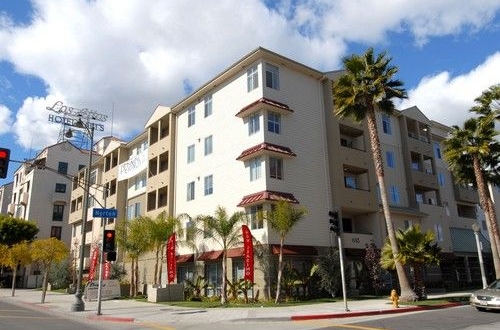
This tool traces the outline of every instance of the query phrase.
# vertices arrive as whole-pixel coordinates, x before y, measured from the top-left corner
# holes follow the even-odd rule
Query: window
[[[212,154],[213,151],[212,136],[211,134],[210,136],[206,137],[204,141],[204,155],[206,156],[210,154]]]
[[[195,124],[195,107],[193,106],[188,109],[188,127],[189,127]]]
[[[195,196],[195,183],[194,181],[187,183],[187,201],[189,201],[194,200]]]
[[[62,227],[60,226],[52,226],[51,228],[51,232],[50,236],[51,238],[53,237],[59,240],[61,239]]]
[[[436,236],[436,241],[441,242],[444,240],[443,237],[443,230],[441,224],[436,224],[434,225],[434,229]]]
[[[251,229],[258,229],[263,228],[263,212],[262,214],[263,209],[262,205],[257,205],[259,206],[251,206],[250,209],[249,217],[251,222]]]
[[[272,88],[278,90],[279,88],[279,68],[273,65],[266,63],[266,87]]]
[[[66,191],[66,184],[58,183],[56,183],[55,190],[55,192],[61,193],[65,193]]]
[[[67,174],[68,172],[68,163],[64,162],[59,162],[58,165],[58,172],[62,174]]]
[[[395,168],[395,160],[394,153],[392,151],[388,151],[387,150],[386,155],[387,166],[391,168]]]
[[[434,149],[435,157],[439,159],[441,159],[442,158],[441,153],[440,145],[439,142],[434,142]]]
[[[251,160],[250,161],[250,181],[253,181],[259,179],[261,176],[261,159],[259,158],[255,158]]]
[[[440,173],[442,172],[438,173],[438,181],[440,186],[444,186],[445,182],[445,177],[444,173]]]
[[[247,91],[249,92],[257,88],[258,86],[258,76],[257,65],[255,65],[247,70]]]
[[[405,230],[410,228],[411,226],[412,228],[413,222],[410,220],[404,220],[404,228]]]
[[[273,178],[281,180],[283,179],[283,163],[281,158],[271,157],[270,156],[269,163],[270,173],[270,177]]]
[[[64,209],[64,205],[55,204],[54,206],[53,204],[53,210],[52,221],[63,221]]]
[[[391,202],[396,205],[400,203],[400,198],[399,191],[397,187],[398,186],[392,185],[390,188],[390,194]]]
[[[390,120],[390,116],[386,114],[382,114],[382,118],[383,132],[390,135],[392,134],[391,124]]]
[[[212,113],[212,95],[209,95],[205,97],[204,102],[204,116],[207,117],[211,115]]]
[[[193,144],[189,146],[188,145],[187,152],[187,163],[191,163],[194,162],[195,158],[195,145]]]
[[[136,218],[140,216],[141,214],[141,204],[139,203],[133,203],[135,204],[130,204],[127,209],[127,220],[131,220]]]
[[[357,188],[356,181],[356,177],[351,174],[347,174],[344,176],[345,186],[346,188],[355,189]]]
[[[97,183],[97,170],[92,170],[90,174],[89,183],[91,185],[93,185]]]
[[[260,115],[257,113],[250,115],[248,121],[249,135],[251,135],[259,131],[260,129]]]
[[[280,134],[280,129],[281,115],[277,113],[271,112],[269,112],[268,115],[268,131],[271,132],[278,134]]]
[[[205,195],[209,195],[213,194],[213,175],[208,175],[210,176],[205,176],[204,181],[204,191]]]
[[[142,174],[135,176],[134,181],[134,186],[135,190],[138,190],[146,186],[146,173],[142,173]]]

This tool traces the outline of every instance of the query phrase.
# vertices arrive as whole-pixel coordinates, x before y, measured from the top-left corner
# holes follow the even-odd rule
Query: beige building
[[[154,217],[164,210],[169,214],[212,215],[219,205],[229,213],[245,211],[252,234],[275,260],[279,241],[275,232],[256,216],[260,210],[269,210],[278,200],[286,200],[307,208],[308,214],[286,237],[285,258],[294,267],[301,270],[310,267],[317,256],[330,246],[337,244],[335,236],[329,229],[329,211],[338,210],[342,220],[342,239],[351,276],[357,276],[354,270],[360,267],[365,246],[372,241],[380,248],[387,234],[381,208],[366,124],[337,119],[332,113],[331,82],[340,72],[322,72],[262,48],[257,48],[172,107],[157,106],[146,125],[144,133],[127,143],[111,143],[101,150],[99,159],[94,162],[92,180],[95,187],[105,186],[108,196],[103,205],[118,208],[118,221],[145,215]],[[416,107],[394,112],[391,116],[378,114],[377,120],[383,153],[386,184],[395,228],[404,229],[414,224],[435,232],[443,256],[441,266],[427,269],[427,280],[453,286],[480,280],[472,223],[478,223],[483,230],[481,234],[487,267],[491,269],[483,215],[478,206],[477,193],[472,189],[455,185],[442,156],[441,143],[450,128],[428,118]],[[179,245],[177,252],[177,282],[203,275],[216,287],[222,283],[220,248],[208,240],[200,240],[195,250]],[[73,227],[73,243],[78,242],[81,226],[83,191],[75,185],[71,199],[70,223]],[[229,252],[228,277],[232,281],[243,277],[243,256],[241,248],[233,248]],[[275,271],[274,263],[269,269],[256,268],[257,289],[266,295],[274,285]],[[91,246],[101,239],[102,228],[89,213],[85,257],[88,261]],[[143,284],[152,284],[152,256],[145,256],[141,261],[140,274]],[[358,279],[349,282],[349,289],[358,291],[363,283]],[[147,155],[146,165],[134,166],[137,155]],[[499,191],[495,186],[492,191],[498,201]],[[120,172],[126,168],[134,168],[130,173]]]

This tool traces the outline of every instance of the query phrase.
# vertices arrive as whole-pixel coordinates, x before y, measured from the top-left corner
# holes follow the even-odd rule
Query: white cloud
[[[92,1],[74,0],[56,1],[34,0],[35,16],[31,24],[17,27],[7,17],[0,17],[0,59],[12,62],[18,72],[39,77],[47,86],[47,96],[40,98],[27,98],[15,117],[14,130],[22,147],[40,148],[56,138],[58,128],[51,128],[49,133],[40,133],[40,125],[47,126],[48,111],[44,109],[55,100],[67,100],[66,104],[78,108],[90,108],[109,115],[114,108],[113,133],[124,136],[140,132],[157,104],[173,105],[184,97],[184,85],[196,88],[259,45],[320,70],[332,70],[340,68],[340,59],[347,50],[347,42],[364,42],[370,44],[384,41],[388,32],[408,30],[421,45],[430,37],[443,34],[458,33],[466,28],[479,28],[487,24],[500,6],[498,0],[470,1],[459,6],[452,4],[454,0],[390,0],[381,5],[381,1],[341,0],[285,0],[275,4],[271,11],[259,0],[221,0],[209,6],[205,1],[188,0],[178,1],[149,0],[146,6],[143,0],[100,0]],[[459,79],[438,75],[421,82],[420,89],[416,89],[412,101],[418,101],[426,82],[437,84],[450,92],[461,92],[465,87],[453,89]],[[446,99],[436,96],[434,100],[456,102],[458,96],[451,95]],[[107,131],[111,131],[111,120],[106,123]],[[425,110],[429,103],[417,104]],[[437,108],[450,108],[444,102]]]
[[[0,135],[5,134],[10,132],[10,127],[12,123],[11,114],[10,110],[6,107],[2,105],[0,105]]]
[[[474,105],[474,99],[491,86],[499,83],[500,61],[500,52],[498,52],[489,57],[480,65],[469,73],[453,77],[447,72],[443,72],[432,76],[424,77],[420,82],[416,88],[408,92],[409,98],[400,104],[401,109],[416,105],[429,119],[437,121],[447,125],[457,125],[461,126],[466,119],[473,116],[468,110]]]

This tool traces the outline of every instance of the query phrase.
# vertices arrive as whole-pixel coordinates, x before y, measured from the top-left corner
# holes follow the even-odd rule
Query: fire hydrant
[[[394,289],[392,289],[390,297],[390,299],[394,308],[399,308],[399,296],[396,290]]]

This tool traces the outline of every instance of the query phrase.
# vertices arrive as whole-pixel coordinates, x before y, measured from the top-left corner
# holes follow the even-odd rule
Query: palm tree
[[[402,99],[408,97],[401,81],[391,78],[398,72],[398,68],[390,65],[392,59],[384,52],[374,57],[373,48],[369,48],[362,56],[354,54],[344,58],[343,62],[346,72],[333,83],[332,92],[335,115],[341,119],[349,117],[359,122],[366,119],[369,131],[371,148],[380,195],[389,239],[394,257],[397,256],[399,252],[392,221],[384,177],[384,170],[376,119],[376,110],[390,115],[394,110],[393,98]],[[404,269],[399,261],[395,259],[395,265],[401,290],[401,301],[413,301],[416,297],[410,286]]]
[[[278,267],[277,284],[275,303],[280,303],[281,280],[284,266],[283,259],[283,248],[286,236],[300,220],[302,220],[307,212],[305,208],[292,206],[291,203],[284,201],[280,201],[275,205],[273,205],[273,209],[264,216],[271,228],[277,232],[280,238],[280,243]]]
[[[144,217],[143,220],[147,222],[151,246],[155,253],[154,282],[154,286],[160,283],[161,268],[163,263],[163,255],[162,251],[164,251],[168,237],[174,233],[183,236],[182,219],[188,215],[182,214],[177,217],[171,216],[167,216],[166,212],[162,212],[154,219]]]
[[[143,219],[139,217],[128,221],[122,221],[118,222],[115,228],[117,232],[116,238],[118,246],[122,249],[131,260],[131,285],[130,290],[131,296],[135,296],[138,294],[139,274],[139,267],[138,265],[139,257],[148,251],[151,245],[151,241],[148,234],[147,221],[143,221]]]
[[[494,138],[497,133],[494,129],[494,113],[490,112],[478,118],[470,118],[464,123],[463,128],[454,125],[447,138],[442,142],[445,148],[443,154],[455,178],[459,183],[472,184],[477,187],[480,206],[485,211],[487,227],[491,245],[496,277],[500,277],[500,240],[494,207],[487,185],[488,179],[495,180],[495,174],[491,175],[490,168],[487,163],[498,163],[498,158],[491,160],[491,156],[495,154],[498,156],[499,144]]]
[[[227,253],[229,249],[238,245],[241,243],[241,226],[238,226],[244,223],[245,212],[236,212],[229,216],[224,208],[218,205],[214,216],[200,216],[196,218],[196,221],[200,223],[200,226],[195,226],[198,234],[203,235],[204,238],[210,239],[217,243],[222,248],[222,273],[221,304],[227,304]]]
[[[394,257],[390,243],[386,241],[382,249],[381,260],[381,266],[385,269],[394,269],[394,260],[398,260],[404,265],[409,264],[413,270],[413,277],[414,289],[420,300],[426,297],[423,275],[424,266],[428,264],[439,264],[439,254],[441,249],[435,242],[435,234],[430,230],[423,233],[418,225],[414,225],[405,230],[397,230],[396,237],[399,249],[399,254]]]

